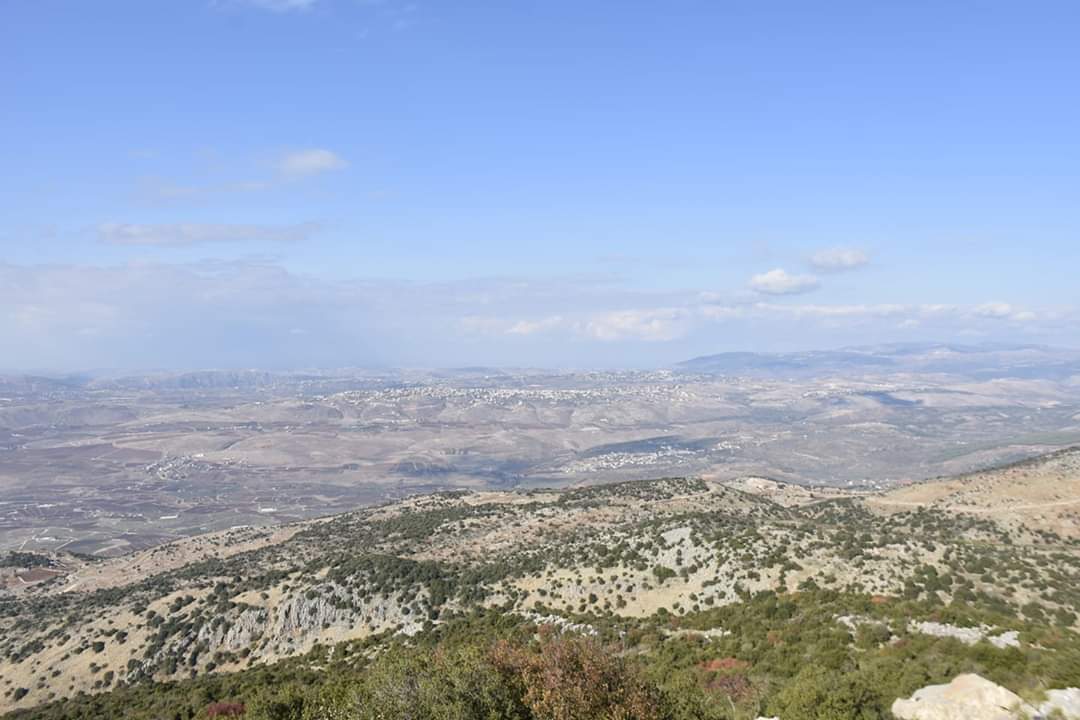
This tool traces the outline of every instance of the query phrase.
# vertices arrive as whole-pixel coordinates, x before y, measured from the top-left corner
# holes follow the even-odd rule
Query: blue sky
[[[36,369],[262,366],[441,365],[649,366],[723,350],[786,350],[905,340],[1020,341],[1080,346],[1080,136],[1079,5],[1065,2],[402,2],[398,0],[37,0],[6,3],[0,25],[0,158],[0,337],[6,339],[1,367]]]

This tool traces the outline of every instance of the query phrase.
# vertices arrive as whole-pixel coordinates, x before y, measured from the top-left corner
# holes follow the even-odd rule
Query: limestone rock
[[[927,621],[909,623],[909,631],[937,637],[951,637],[971,646],[985,638],[989,642],[996,647],[1003,649],[1009,647],[1020,647],[1019,635],[1018,631],[1007,631],[992,635],[994,629],[983,624],[977,627],[961,627],[948,624]]]
[[[1047,691],[1047,699],[1039,705],[1039,715],[1049,717],[1055,710],[1059,712],[1060,716],[1068,720],[1080,720],[1080,688],[1071,687],[1064,689],[1055,689]]]
[[[892,706],[892,713],[900,720],[1011,720],[1037,714],[1035,708],[1024,702],[1018,695],[986,679],[974,674],[962,674],[948,684],[927,686],[917,691],[909,699],[897,699]]]

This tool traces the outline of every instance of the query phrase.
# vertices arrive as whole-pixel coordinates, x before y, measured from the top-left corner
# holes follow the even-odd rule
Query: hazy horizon
[[[950,348],[961,352],[986,353],[1039,349],[1053,353],[1080,354],[1080,348],[1033,343],[987,342],[966,343],[943,340],[923,340],[869,345],[853,345],[834,347],[806,347],[782,351],[766,351],[750,348],[731,348],[688,357],[680,357],[665,363],[610,365],[579,365],[497,364],[477,362],[448,365],[423,364],[313,365],[250,365],[134,366],[92,367],[88,366],[23,368],[0,366],[0,376],[83,377],[91,378],[208,372],[263,372],[280,374],[368,372],[372,373],[461,371],[478,370],[567,373],[584,372],[643,372],[675,369],[692,361],[727,355],[755,355],[763,357],[858,352],[870,353],[883,349],[919,349]]]

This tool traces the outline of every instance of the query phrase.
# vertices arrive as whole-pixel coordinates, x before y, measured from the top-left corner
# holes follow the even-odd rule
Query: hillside
[[[425,646],[458,632],[486,637],[548,625],[573,633],[606,637],[649,667],[667,667],[676,651],[698,660],[674,663],[700,690],[719,677],[730,678],[705,694],[719,707],[773,708],[800,668],[771,658],[768,649],[785,637],[792,655],[876,673],[913,651],[926,656],[926,669],[889,689],[889,702],[949,673],[1015,668],[998,676],[1019,692],[1035,693],[1049,671],[1080,651],[1075,612],[1080,603],[1080,544],[1063,509],[1080,471],[1075,450],[1012,466],[913,486],[874,496],[810,490],[755,477],[722,482],[678,477],[556,491],[454,492],[423,496],[273,530],[242,529],[175,543],[99,563],[68,556],[51,557],[53,577],[14,581],[0,597],[0,709],[29,708],[82,693],[107,693],[101,703],[171,680],[217,688],[214,699],[237,693],[276,667],[319,675],[333,658],[359,673],[379,649]],[[42,710],[24,717],[69,717],[86,699],[63,710]],[[723,683],[738,683],[740,690],[725,694]],[[1071,674],[1058,681],[1079,684]]]
[[[883,497],[868,499],[868,505],[876,509],[917,508],[922,507],[974,516],[987,517],[1020,533],[1046,531],[1068,538],[1080,538],[1080,450],[1069,449],[1031,460],[1022,461],[986,471],[914,484],[888,492]]]

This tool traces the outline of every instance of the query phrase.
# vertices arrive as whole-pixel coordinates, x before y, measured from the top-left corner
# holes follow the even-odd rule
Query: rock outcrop
[[[1080,720],[1080,688],[1071,687],[1064,689],[1055,689],[1047,691],[1047,699],[1039,705],[1039,716],[1050,717],[1060,717],[1066,720]],[[1054,715],[1055,711],[1059,714]]]
[[[890,710],[900,720],[1006,720],[1015,720],[1026,717],[1038,717],[1038,711],[1012,692],[976,674],[962,674],[948,684],[927,686],[917,691],[908,699],[897,699]]]
[[[950,637],[958,640],[968,645],[974,645],[985,638],[989,642],[994,646],[1000,649],[1020,646],[1018,631],[1007,631],[993,635],[994,629],[985,625],[974,627],[963,627],[935,622],[926,621],[909,623],[909,631],[937,637]]]

